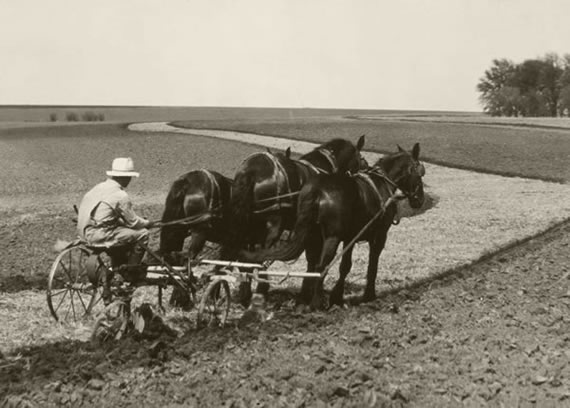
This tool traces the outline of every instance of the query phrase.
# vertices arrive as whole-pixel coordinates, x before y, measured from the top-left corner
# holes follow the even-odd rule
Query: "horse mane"
[[[322,149],[324,148],[332,151],[336,153],[337,152],[348,144],[352,144],[352,143],[344,139],[340,138],[335,138],[315,148],[314,150]]]
[[[375,163],[374,167],[381,167],[387,172],[392,168],[395,162],[405,156],[409,155],[409,153],[407,152],[394,152],[396,153],[391,153],[386,155],[382,157]]]

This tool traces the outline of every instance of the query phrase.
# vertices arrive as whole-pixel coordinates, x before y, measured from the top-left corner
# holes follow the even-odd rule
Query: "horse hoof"
[[[307,297],[299,296],[296,300],[296,306],[303,305],[308,305],[310,303],[310,299],[305,298]]]
[[[364,303],[371,302],[376,300],[376,296],[375,294],[369,295],[365,294],[362,298],[361,302],[362,301]]]
[[[298,314],[306,314],[310,312],[310,309],[308,305],[304,304],[297,304],[295,308],[295,312]]]
[[[337,306],[341,308],[344,306],[344,302],[342,298],[331,297],[329,300],[330,306],[329,304],[329,308],[335,306]]]
[[[326,308],[325,304],[323,300],[317,300],[311,302],[310,307],[311,311],[322,311],[326,309]]]

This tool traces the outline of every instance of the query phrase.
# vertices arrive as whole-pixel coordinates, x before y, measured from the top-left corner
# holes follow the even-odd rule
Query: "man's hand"
[[[149,220],[148,224],[146,228],[159,228],[165,225],[166,224],[161,221],[159,220],[151,221]],[[165,223],[167,224],[169,223]]]

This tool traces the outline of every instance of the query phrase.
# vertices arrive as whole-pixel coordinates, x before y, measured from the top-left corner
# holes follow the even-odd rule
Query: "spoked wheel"
[[[201,300],[197,315],[197,328],[210,327],[220,327],[224,326],[227,320],[229,312],[231,298],[229,285],[227,281],[222,279],[217,279],[208,286]]]
[[[109,304],[100,314],[96,321],[92,333],[91,338],[92,342],[101,343],[113,340],[120,340],[126,332],[130,324],[130,306],[123,299],[117,299]]]
[[[57,256],[51,267],[48,278],[47,299],[48,306],[52,315],[56,321],[69,322],[76,322],[91,314],[98,304],[101,304],[101,294],[98,288],[98,284],[93,284],[87,276],[86,263],[91,252],[83,246],[79,245],[65,249]],[[98,267],[97,276],[101,276],[107,266],[101,261]]]

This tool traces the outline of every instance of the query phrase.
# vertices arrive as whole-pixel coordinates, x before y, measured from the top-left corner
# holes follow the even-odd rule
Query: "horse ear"
[[[361,151],[364,145],[365,141],[365,135],[362,135],[358,140],[357,145],[357,147],[356,145],[358,151]]]
[[[413,159],[417,161],[419,157],[420,151],[420,147],[419,143],[415,143],[412,149],[412,155]]]
[[[398,151],[401,152],[405,152],[405,151],[398,143],[397,145]]]
[[[290,158],[291,154],[291,147],[288,147],[285,152],[285,156],[288,158]]]

